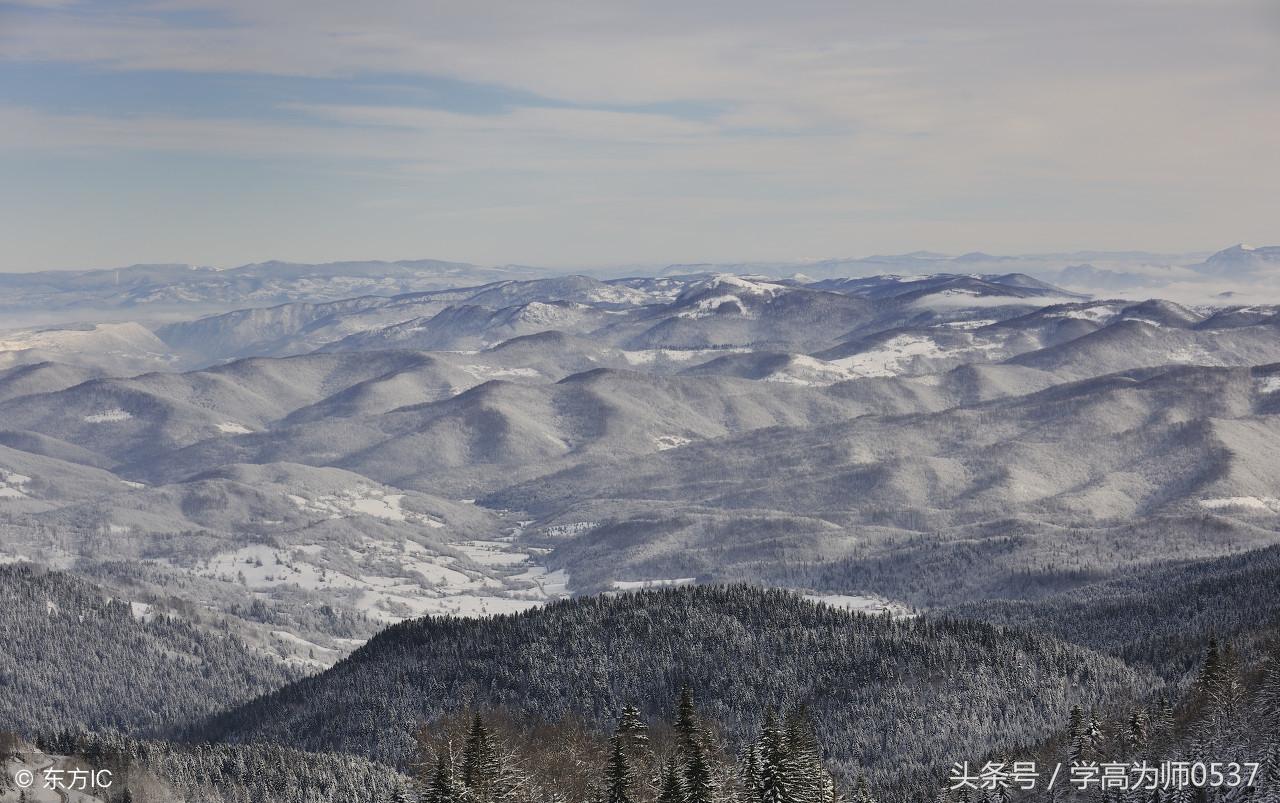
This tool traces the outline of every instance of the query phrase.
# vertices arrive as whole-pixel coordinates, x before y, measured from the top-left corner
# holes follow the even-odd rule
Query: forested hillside
[[[956,745],[993,750],[1036,741],[1049,735],[1075,704],[1094,707],[1149,691],[1155,681],[1114,659],[1043,636],[954,620],[891,620],[816,604],[785,592],[737,587],[694,587],[570,600],[524,613],[481,620],[421,619],[394,625],[327,672],[293,684],[214,719],[198,736],[240,742],[270,741],[305,749],[348,751],[404,766],[413,754],[413,732],[426,721],[469,706],[506,708],[515,716],[552,721],[574,714],[593,727],[607,727],[622,704],[634,704],[648,717],[665,717],[664,706],[684,684],[700,691],[705,714],[738,740],[754,733],[768,710],[804,705],[810,710],[836,776],[846,782],[863,773],[874,783],[929,774],[953,760]]]
[[[149,605],[111,598],[104,590],[65,573],[47,571],[28,565],[0,566],[0,728],[28,732],[64,727],[118,728],[136,733],[163,733],[197,717],[260,694],[298,676],[297,671],[264,654],[256,653],[233,635],[215,633],[153,610]]]
[[[1113,579],[1084,586],[1035,601],[995,600],[972,603],[950,609],[952,614],[1043,633],[1112,654],[1133,665],[1152,668],[1171,681],[1184,681],[1195,671],[1206,643],[1213,637],[1231,641],[1246,659],[1256,662],[1265,654],[1266,645],[1280,633],[1280,546],[1214,560],[1134,570]]]
[[[1214,640],[1206,647],[1186,692],[1175,698],[1160,697],[1109,712],[1075,707],[1059,732],[1035,748],[1001,754],[969,754],[935,797],[936,803],[987,803],[1009,799],[1029,803],[1062,803],[1066,801],[1117,803],[1277,803],[1280,799],[1280,643],[1272,642],[1263,662],[1249,662],[1232,645]],[[1035,786],[1029,789],[1014,776],[1019,763],[1034,768]],[[1056,783],[1051,785],[1055,768],[1060,768]]]
[[[40,735],[34,746],[39,752],[34,756],[69,756],[79,765],[111,772],[111,787],[99,794],[107,803],[408,803],[412,798],[412,781],[401,773],[355,756],[307,753],[273,745],[189,745],[171,742],[134,739],[114,733],[94,733],[78,730],[62,730]],[[0,800],[21,800],[18,789],[6,790],[0,780]],[[14,753],[31,755],[20,743]]]

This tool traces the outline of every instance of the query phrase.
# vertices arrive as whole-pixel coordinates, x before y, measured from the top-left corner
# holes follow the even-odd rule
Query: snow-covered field
[[[27,498],[26,486],[32,479],[28,476],[0,469],[0,498]]]
[[[88,423],[106,423],[127,421],[133,418],[132,414],[122,409],[114,408],[83,416],[83,420]]]
[[[806,599],[833,607],[842,608],[858,612],[878,614],[887,613],[896,617],[913,616],[911,609],[901,604],[875,596],[835,594],[803,594]]]
[[[629,581],[613,581],[612,586],[613,590],[620,591],[628,591],[664,587],[680,586],[692,584],[697,580],[693,577],[685,578],[661,579],[653,579]]]
[[[651,365],[660,361],[681,362],[693,362],[699,360],[708,360],[729,354],[748,353],[751,349],[743,347],[730,347],[714,349],[657,349],[625,350],[620,352],[625,361],[631,365],[640,366]]]
[[[903,334],[893,337],[881,344],[878,348],[843,358],[830,361],[835,366],[846,369],[858,377],[890,377],[906,372],[908,361],[920,357],[939,357],[945,353],[933,339],[925,336]]]
[[[433,528],[443,528],[443,522],[427,514],[406,510],[403,506],[404,494],[391,494],[375,488],[364,486],[359,486],[327,494],[315,494],[311,495],[289,494],[287,498],[302,511],[331,518],[338,518],[354,514],[362,514],[390,521],[411,522]]]
[[[437,551],[412,540],[365,540],[355,545],[303,544],[281,548],[254,544],[214,556],[196,569],[198,575],[239,584],[257,594],[268,595],[290,589],[340,596],[373,619],[389,623],[427,614],[477,616],[517,611],[567,596],[569,579],[563,571],[551,572],[537,562],[538,554],[515,543],[522,527],[515,527],[507,536],[451,542]]]
[[[685,445],[691,442],[690,438],[678,435],[657,435],[654,439],[658,449],[660,451]]]
[[[1258,379],[1257,384],[1258,391],[1262,393],[1274,393],[1280,390],[1280,375],[1262,377]]]
[[[1201,507],[1211,510],[1246,510],[1270,513],[1280,512],[1280,499],[1269,496],[1262,497],[1248,496],[1204,499],[1199,502]]]

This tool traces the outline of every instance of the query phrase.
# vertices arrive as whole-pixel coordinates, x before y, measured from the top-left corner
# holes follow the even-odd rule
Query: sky
[[[1212,250],[1237,242],[1280,243],[1280,4],[1271,0],[1013,0],[573,1],[125,0],[0,2],[0,272],[167,262],[225,266],[275,259],[304,262],[425,258],[562,267],[810,259],[912,251],[1024,253],[1081,249]]]

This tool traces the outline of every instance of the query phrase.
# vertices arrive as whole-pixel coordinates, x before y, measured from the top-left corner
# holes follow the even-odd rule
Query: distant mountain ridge
[[[318,303],[363,295],[383,296],[477,285],[507,279],[548,278],[564,271],[519,265],[485,266],[431,259],[371,260],[312,264],[270,261],[222,269],[181,264],[144,264],[102,269],[0,273],[0,313],[26,323],[76,320],[78,316],[172,318],[180,310],[214,312],[292,302]],[[1223,280],[1255,275],[1276,263],[1279,246],[1256,248],[1239,245],[1214,253],[1164,254],[1134,251],[1118,252],[1090,251],[1021,255],[998,255],[975,251],[956,256],[926,251],[855,258],[744,263],[649,266],[631,271],[643,275],[676,276],[712,272],[790,276],[802,274],[812,280],[887,274],[985,273],[989,279],[1018,272],[1033,275],[1037,281],[1069,284],[1074,292],[1144,286],[1152,290],[1181,276]],[[597,268],[586,272],[598,277],[619,276],[618,268]]]

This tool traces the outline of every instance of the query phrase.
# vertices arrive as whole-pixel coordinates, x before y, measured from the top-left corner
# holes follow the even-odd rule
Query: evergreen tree
[[[481,715],[476,713],[468,734],[463,754],[463,782],[467,790],[469,799],[475,803],[494,803],[502,798],[500,761],[491,735],[484,724]]]
[[[627,747],[642,749],[648,749],[649,743],[648,726],[645,722],[639,709],[633,705],[628,705],[623,708],[618,728],[619,735],[623,737]]]
[[[1255,716],[1264,733],[1280,734],[1280,644],[1270,654],[1266,663],[1261,684],[1255,696]]]
[[[437,759],[434,771],[431,776],[423,803],[457,803],[459,795],[456,783],[452,758],[447,749],[442,748],[437,751]]]
[[[876,803],[870,792],[865,776],[860,774],[857,781],[853,798],[851,803]]]
[[[790,766],[791,777],[789,785],[795,798],[804,803],[827,803],[834,795],[834,783],[822,764],[821,750],[808,712],[803,706],[790,711],[786,719],[785,744]]]
[[[740,771],[741,783],[741,803],[760,803],[763,797],[762,759],[759,745],[751,744],[747,748],[742,758]]]
[[[700,743],[695,742],[687,755],[685,773],[685,803],[711,803],[715,798],[715,785],[711,767],[705,750]]]
[[[675,762],[668,760],[664,766],[657,803],[684,803],[685,797],[685,792],[681,778]]]
[[[1084,760],[1086,751],[1087,741],[1083,710],[1077,705],[1073,705],[1070,711],[1068,723],[1069,751],[1068,760],[1072,763],[1078,763]]]
[[[1176,736],[1175,729],[1175,716],[1173,707],[1166,696],[1162,694],[1158,699],[1151,719],[1150,734],[1150,740],[1155,746],[1164,747],[1172,744]]]
[[[1141,750],[1148,742],[1148,727],[1145,713],[1140,709],[1135,709],[1131,714],[1128,725],[1127,741],[1132,750]]]
[[[612,737],[610,755],[605,775],[606,803],[632,803],[631,790],[634,779],[634,774],[629,766],[624,748],[622,732],[620,727],[618,732]]]
[[[777,723],[776,716],[770,710],[762,729],[760,749],[762,761],[762,771],[761,775],[763,803],[799,803],[792,787],[792,782],[795,773],[784,735]]]
[[[675,727],[678,739],[677,747],[683,751],[689,751],[699,742],[697,717],[693,699],[692,690],[687,686],[682,686],[680,690]]]

